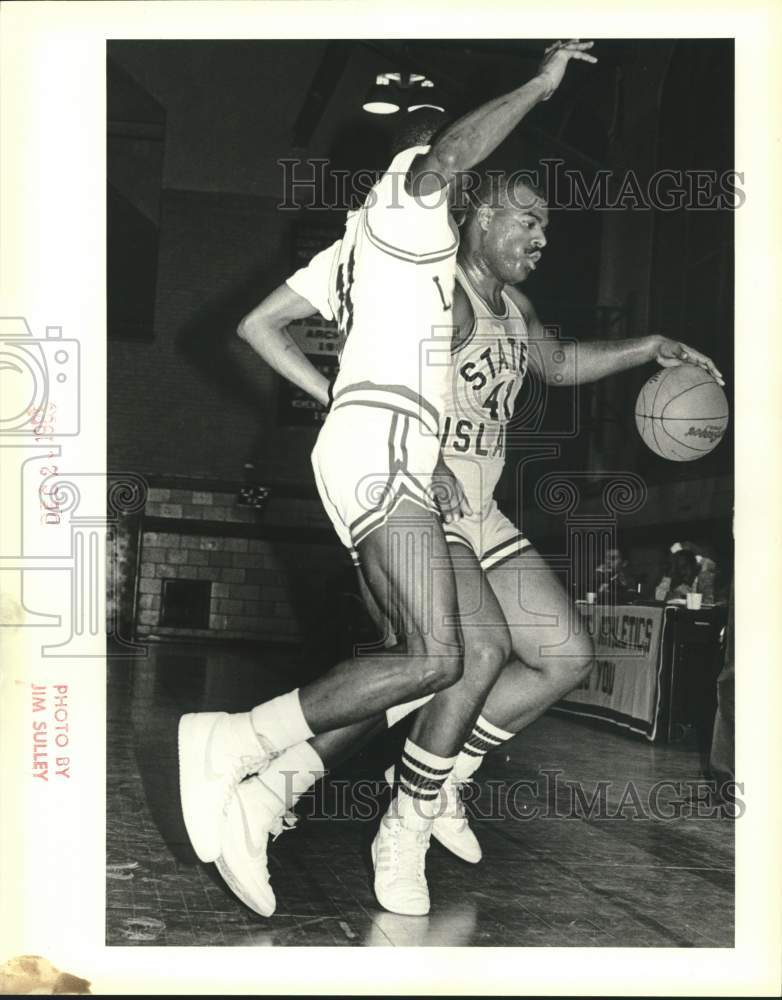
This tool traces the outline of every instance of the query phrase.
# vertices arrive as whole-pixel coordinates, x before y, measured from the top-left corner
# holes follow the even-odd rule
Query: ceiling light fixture
[[[375,83],[371,88],[363,104],[363,110],[375,114],[393,114],[400,110],[396,88],[391,87],[390,74],[381,74],[376,77]]]
[[[409,112],[427,108],[439,111],[444,113],[445,108],[439,91],[431,81],[422,77],[419,81],[414,84],[415,90],[410,93],[407,108]]]
[[[443,112],[445,108],[440,93],[431,80],[421,74],[389,72],[378,75],[363,104],[363,109],[373,114],[392,114],[404,107],[408,112],[428,108]]]

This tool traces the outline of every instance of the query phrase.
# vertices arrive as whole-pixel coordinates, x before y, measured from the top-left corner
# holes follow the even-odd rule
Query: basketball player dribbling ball
[[[592,665],[592,644],[587,634],[570,630],[575,613],[565,589],[524,534],[498,508],[493,494],[504,467],[506,428],[529,364],[546,384],[565,386],[586,383],[654,361],[664,366],[691,364],[700,366],[721,382],[722,378],[711,359],[686,344],[658,335],[622,340],[563,342],[546,336],[530,300],[517,288],[540,263],[547,242],[548,208],[543,194],[504,176],[482,185],[462,227],[454,300],[453,364],[442,439],[443,458],[465,490],[472,512],[444,528],[447,540],[455,550],[466,546],[478,559],[502,613],[502,624],[510,634],[511,655],[483,705],[473,734],[452,769],[452,782],[465,782],[476,772],[485,753],[515,735],[581,682]],[[471,589],[458,582],[460,600],[466,608],[478,584]],[[462,824],[462,842],[472,840],[466,824]]]
[[[329,271],[328,302],[321,303],[325,315],[335,316],[345,341],[331,407],[312,456],[316,480],[324,506],[342,542],[357,554],[364,578],[384,618],[393,624],[398,643],[392,651],[340,662],[324,677],[244,713],[195,713],[181,717],[179,729],[180,790],[185,825],[199,859],[216,862],[231,887],[261,914],[275,905],[268,882],[248,891],[242,874],[227,858],[241,829],[249,858],[260,858],[246,813],[243,778],[263,771],[275,757],[292,748],[302,748],[316,735],[359,724],[394,706],[436,694],[417,715],[405,748],[405,778],[394,815],[385,817],[373,846],[376,895],[386,909],[418,915],[430,909],[424,867],[437,797],[481,703],[502,664],[492,660],[462,684],[464,645],[457,617],[456,585],[432,484],[440,460],[439,423],[449,370],[438,358],[430,365],[420,347],[444,324],[451,309],[457,237],[443,193],[457,175],[485,159],[532,107],[556,90],[571,59],[595,61],[586,51],[592,43],[570,42],[551,46],[534,80],[450,125],[432,146],[407,150],[396,157],[360,210],[349,216],[342,241],[313,260],[312,271]],[[277,290],[263,305],[261,326],[283,312],[287,320],[312,313],[311,302],[295,293],[295,281]],[[452,502],[444,516],[447,521],[470,509],[451,477]],[[253,313],[242,324],[252,342]],[[438,474],[447,482],[450,473],[443,467]],[[384,290],[390,298],[378,308]]]
[[[482,190],[463,227],[453,304],[453,364],[441,429],[443,455],[465,488],[472,512],[445,525],[446,541],[464,550],[452,559],[460,607],[486,606],[481,574],[486,574],[496,602],[480,624],[469,618],[464,634],[482,635],[476,647],[482,657],[507,647],[513,650],[443,788],[447,808],[434,819],[433,835],[464,860],[479,861],[481,850],[459,807],[458,786],[475,772],[486,752],[517,733],[578,684],[591,665],[592,650],[588,635],[570,633],[571,609],[564,589],[523,534],[498,509],[492,494],[503,468],[505,428],[530,361],[546,381],[564,384],[589,381],[654,360],[664,365],[688,363],[700,365],[722,381],[709,358],[679,342],[660,337],[564,345],[545,339],[530,302],[515,289],[538,264],[546,242],[547,210],[544,199],[522,184],[511,192],[502,183]],[[322,774],[324,759],[338,760],[358,733],[345,731],[314,739],[309,771],[297,772],[294,758],[277,760],[252,789],[267,816],[274,815],[279,830],[284,810]],[[291,379],[325,403],[328,389],[326,381],[301,354],[286,372]],[[276,370],[283,370],[285,350],[264,337],[254,345]],[[404,707],[388,712],[389,720],[401,717]],[[472,667],[466,650],[465,674]],[[258,867],[256,878],[267,877]]]
[[[470,512],[445,524],[444,534],[451,550],[459,607],[471,610],[461,618],[465,641],[465,678],[475,667],[473,658],[506,662],[447,778],[431,833],[463,861],[480,861],[481,847],[467,824],[458,788],[475,774],[486,752],[514,736],[579,683],[592,667],[592,643],[587,633],[572,631],[573,610],[563,586],[519,528],[500,512],[492,495],[504,467],[506,427],[530,363],[544,381],[557,385],[587,382],[655,360],[662,365],[698,364],[722,381],[711,359],[685,344],[659,336],[578,344],[556,342],[545,336],[531,303],[516,287],[539,265],[546,242],[548,211],[543,197],[522,183],[509,189],[506,178],[496,178],[481,185],[462,228],[453,299],[452,364],[441,424],[442,456],[465,490]],[[366,729],[355,727],[315,738],[307,751],[278,758],[257,782],[249,784],[246,798],[253,799],[263,838],[282,829],[285,813],[329,766],[343,758]],[[328,397],[328,382],[299,351],[293,355],[285,341],[263,336],[254,341],[255,349],[277,370],[325,404]],[[246,859],[235,868],[245,873],[245,888],[268,881],[267,869]],[[315,274],[312,283],[294,282],[314,305],[322,296]],[[386,712],[389,725],[402,717],[412,706],[404,705]],[[369,593],[364,594],[381,628],[385,626]],[[233,858],[247,853],[239,842]]]

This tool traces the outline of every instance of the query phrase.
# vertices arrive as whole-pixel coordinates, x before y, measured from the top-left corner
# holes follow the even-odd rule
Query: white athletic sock
[[[256,733],[268,740],[275,750],[280,751],[311,739],[314,735],[304,717],[299,700],[299,689],[294,690],[255,707],[249,713],[253,728]]]
[[[276,807],[278,800],[281,807],[276,812],[292,809],[302,795],[312,787],[326,772],[322,759],[310,743],[304,742],[291,747],[276,758],[257,780],[266,792],[275,797],[270,806]]]
[[[397,723],[426,703],[435,695],[429,694],[409,702],[389,708],[386,712],[387,726],[390,729]]]
[[[430,827],[440,808],[440,789],[450,773],[455,761],[454,757],[445,758],[425,750],[408,738],[404,747],[400,768],[400,783],[396,806],[398,815],[404,826],[414,829],[426,829]]]
[[[453,772],[455,777],[462,780],[468,779],[478,770],[487,752],[499,746],[511,738],[516,734],[504,730],[491,723],[481,715],[477,719],[470,736],[454,762]]]

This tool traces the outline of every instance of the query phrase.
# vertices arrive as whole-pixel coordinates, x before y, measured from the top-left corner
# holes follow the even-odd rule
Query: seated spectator
[[[628,560],[624,559],[619,548],[607,549],[605,561],[595,570],[596,576],[595,591],[599,600],[609,600],[613,592],[617,601],[625,601],[630,595],[635,596],[634,587]]]
[[[686,599],[686,595],[697,591],[697,582],[700,570],[700,566],[695,553],[686,548],[680,548],[672,554],[670,574],[662,578],[658,584],[655,593],[656,600],[665,601],[681,598]]]
[[[692,590],[703,594],[703,601],[707,604],[713,604],[715,600],[717,571],[717,564],[712,557],[714,553],[710,546],[696,545],[688,540],[682,543],[676,542],[671,546],[670,551],[674,554],[683,549],[692,552],[695,556],[699,566],[698,575]]]

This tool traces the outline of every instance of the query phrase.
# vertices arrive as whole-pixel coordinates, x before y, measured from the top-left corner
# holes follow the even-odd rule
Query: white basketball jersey
[[[523,315],[508,295],[503,291],[504,314],[496,316],[473,289],[463,270],[457,266],[456,278],[468,297],[474,313],[474,324],[466,339],[453,355],[451,373],[441,427],[442,450],[445,461],[461,481],[474,512],[484,509],[490,502],[504,465],[506,428],[513,414],[514,404],[528,367],[528,331]]]
[[[404,181],[414,157],[428,151],[428,146],[409,148],[395,157],[388,170],[369,193],[363,207],[348,215],[344,237],[287,281],[293,288],[306,296],[329,318],[321,296],[307,287],[320,281],[329,262],[328,308],[345,340],[333,393],[335,399],[343,393],[369,391],[368,401],[405,396],[408,409],[412,402],[428,414],[427,423],[436,429],[442,408],[449,376],[452,317],[451,311],[458,232],[449,215],[447,189],[425,196],[407,194]]]

